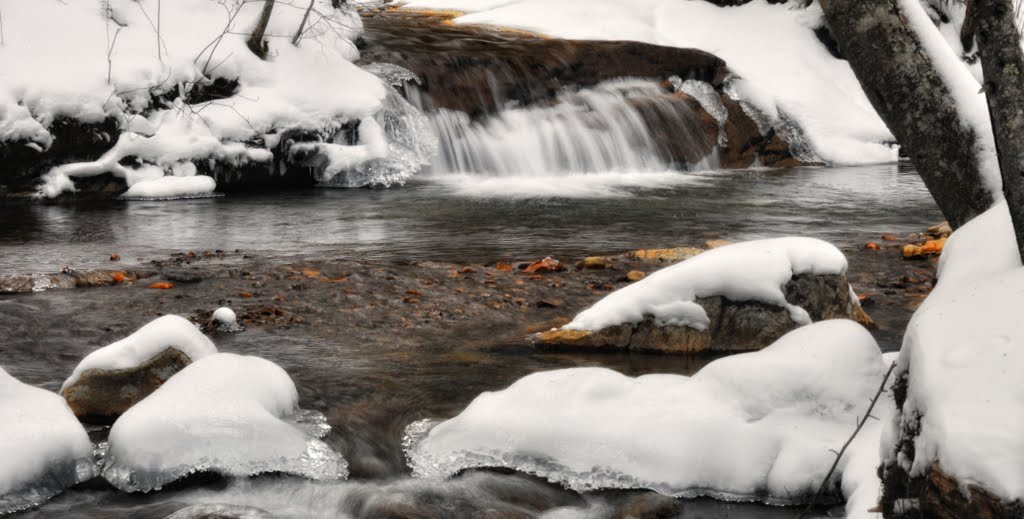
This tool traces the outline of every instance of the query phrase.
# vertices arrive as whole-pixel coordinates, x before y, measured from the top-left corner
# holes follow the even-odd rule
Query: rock
[[[136,368],[106,370],[92,369],[84,371],[77,381],[60,392],[76,416],[91,422],[110,422],[154,391],[173,375],[191,363],[191,358],[173,347],[169,347]]]
[[[632,259],[644,261],[661,262],[672,263],[688,259],[701,253],[704,250],[693,247],[676,247],[678,248],[658,249],[642,249],[629,252],[627,256]]]
[[[869,242],[865,244],[864,249],[867,250],[879,250],[881,249],[880,245],[874,242]]]
[[[230,333],[242,331],[243,329],[237,322],[237,318],[236,314],[231,308],[225,307],[221,307],[213,312],[210,319],[212,327],[218,331],[223,332],[230,332]]]
[[[119,261],[121,258],[119,254],[115,253],[111,253],[110,258],[109,256],[110,261]]]
[[[649,317],[636,324],[623,324],[596,331],[557,329],[533,335],[529,338],[537,347],[594,349],[627,349],[631,351],[682,354],[709,352],[731,352],[756,350],[765,347],[797,327],[787,309],[753,301],[734,301],[722,296],[698,297],[695,302],[703,307],[710,321],[706,330],[670,325],[659,326]],[[793,277],[783,288],[786,301],[805,309],[813,321],[842,318],[856,320],[863,324],[871,320],[851,298],[846,274],[823,275],[801,274]]]
[[[562,271],[567,270],[559,261],[550,257],[546,257],[543,259],[535,262],[526,267],[523,271],[525,273],[545,273]]]
[[[640,281],[646,277],[646,273],[640,271],[634,270],[626,273],[626,279],[631,282]]]
[[[614,264],[613,260],[607,257],[601,256],[591,256],[585,258],[576,264],[577,269],[608,269],[613,268]]]
[[[727,240],[719,239],[714,239],[705,241],[705,247],[708,249],[713,249],[732,244],[733,242]]]
[[[173,283],[164,281],[166,282],[157,282],[150,284],[148,288],[152,289],[165,290],[174,288],[175,285]]]
[[[943,237],[937,240],[928,240],[923,245],[907,244],[903,249],[902,254],[905,259],[918,259],[941,254],[947,238]]]
[[[900,239],[896,236],[895,235],[886,233],[881,235],[881,239],[884,241],[899,241]]]
[[[949,236],[952,232],[951,225],[950,227],[949,223],[944,221],[944,222],[934,225],[930,227],[926,230],[926,234],[937,237],[944,237]]]
[[[504,262],[498,262],[495,267],[498,270],[504,272],[510,272],[514,270],[514,266],[512,264]]]

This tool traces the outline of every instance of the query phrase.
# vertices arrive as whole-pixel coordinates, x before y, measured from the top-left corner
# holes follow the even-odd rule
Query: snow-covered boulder
[[[308,171],[289,161],[292,143],[307,142],[331,151],[322,155],[333,177],[354,169],[363,183],[403,182],[427,159],[381,128],[389,90],[378,77],[351,63],[360,56],[355,44],[363,28],[357,9],[345,3],[320,0],[301,6],[277,3],[266,25],[266,60],[249,49],[246,42],[263,11],[264,2],[195,0],[81,0],[72,2],[20,2],[3,7],[4,39],[0,54],[0,155],[10,167],[0,169],[0,183],[21,190],[44,177],[38,195],[51,197],[77,189],[88,178],[114,177],[129,189],[128,197],[163,198],[211,193],[215,181],[257,184],[287,181],[313,183]],[[365,173],[372,163],[381,175]]]
[[[1005,200],[952,233],[941,259],[937,285],[912,318],[906,332],[896,374],[895,405],[883,435],[885,495],[883,502],[888,515],[914,517],[1024,517],[1024,392],[1020,383],[1024,373],[1024,330],[1019,321],[1024,303],[1024,276]]]
[[[773,503],[805,502],[820,485],[835,457],[829,450],[842,447],[879,386],[887,367],[871,334],[851,320],[829,320],[797,329],[762,351],[735,355],[714,361],[691,377],[659,374],[632,378],[604,368],[577,368],[530,374],[501,391],[480,394],[462,413],[431,428],[429,423],[416,422],[407,429],[407,455],[415,477],[444,478],[473,467],[506,467],[534,474],[579,491],[603,488],[646,488],[674,496],[710,495],[729,499],[758,500]],[[848,482],[844,476],[849,458],[844,458],[828,491],[837,499],[839,482],[848,496],[866,484],[877,490],[878,480],[861,470]]]
[[[77,416],[95,421],[111,421],[151,393],[173,375],[192,362],[218,351],[213,343],[189,321],[177,315],[165,315],[148,323],[128,337],[92,352],[82,360],[62,386],[60,393]]]
[[[0,368],[0,515],[37,505],[60,493],[67,487],[92,478],[97,473],[93,458],[93,447],[84,429],[62,398],[54,393],[22,383]]]
[[[347,462],[318,438],[329,430],[319,413],[299,412],[297,389],[288,374],[275,364],[262,358],[223,353],[206,356],[182,370],[143,401],[131,408],[114,423],[109,436],[109,447],[102,474],[111,484],[124,491],[151,491],[192,473],[213,472],[228,476],[244,477],[269,472],[280,472],[321,480],[341,479],[347,476]]]
[[[825,319],[842,318],[856,319],[860,313],[846,278],[847,261],[841,251],[822,240],[792,237],[745,242],[716,248],[656,272],[641,281],[614,292],[579,314],[573,321],[559,329],[534,335],[533,340],[541,346],[592,348],[627,348],[634,351],[651,351],[675,353],[752,350],[760,349],[797,327]]]

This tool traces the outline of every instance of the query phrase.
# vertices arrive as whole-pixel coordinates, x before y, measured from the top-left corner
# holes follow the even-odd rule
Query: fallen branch
[[[802,513],[796,519],[803,519],[808,516],[812,509],[817,504],[824,493],[829,481],[837,468],[840,461],[845,452],[856,437],[869,418],[873,418],[871,413],[881,395],[885,390],[885,386],[896,366],[896,362],[893,362],[890,366],[882,380],[863,417],[859,420],[855,429],[839,451],[835,453],[836,457],[832,465],[823,480],[816,493]]]

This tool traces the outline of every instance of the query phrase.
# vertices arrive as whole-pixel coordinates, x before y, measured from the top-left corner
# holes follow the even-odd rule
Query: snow
[[[94,369],[101,370],[117,370],[137,367],[169,348],[174,348],[188,356],[193,362],[209,355],[217,353],[217,348],[197,327],[186,319],[176,315],[165,315],[148,323],[126,338],[92,352],[83,359],[62,386],[63,389],[73,385],[85,371]]]
[[[660,270],[635,283],[610,294],[580,314],[564,328],[574,330],[598,330],[626,323],[637,323],[652,315],[657,325],[686,326],[704,331],[710,322],[707,313],[695,300],[700,297],[723,296],[733,301],[755,301],[786,308],[794,322],[801,325],[810,324],[810,318],[805,310],[786,301],[782,288],[796,274],[835,274],[846,273],[847,259],[835,246],[816,238],[787,237],[738,243],[710,250],[685,261]]]
[[[964,127],[971,129],[976,135],[975,149],[977,154],[982,180],[995,200],[1003,199],[1002,182],[986,98],[978,81],[960,58],[928,16],[919,0],[899,0],[898,4],[911,30],[915,32],[922,43],[924,53],[932,62],[955,101],[958,114]]]
[[[148,180],[135,183],[122,195],[123,198],[142,199],[159,199],[190,198],[208,196],[213,193],[217,183],[213,178],[203,175],[185,177],[173,176],[163,176],[152,180]]]
[[[901,413],[894,413],[883,435],[883,451],[889,463],[898,463],[913,476],[920,476],[935,463],[963,485],[978,484],[1006,501],[1024,498],[1024,415],[1024,393],[1019,382],[1024,369],[1024,329],[1020,325],[1020,309],[1024,304],[1024,271],[1013,245],[1015,241],[1005,203],[1000,203],[954,232],[943,252],[938,284],[912,318],[905,335],[896,375],[908,377],[907,397]],[[913,440],[914,458],[896,450],[906,426],[920,431]]]
[[[731,356],[714,361],[693,376],[651,375],[632,378],[604,368],[576,368],[530,374],[501,391],[480,394],[460,415],[430,428],[430,423],[416,422],[407,431],[406,452],[415,477],[446,478],[470,467],[507,467],[537,475],[579,491],[601,488],[649,488],[672,496],[704,496],[783,503],[805,502],[816,491],[835,457],[829,450],[839,448],[852,432],[856,418],[864,413],[887,367],[871,334],[850,320],[828,320],[795,330],[762,351]],[[835,485],[843,484],[846,496],[867,494],[872,484],[877,492],[877,477],[871,482],[863,466],[870,450],[870,439],[858,451],[856,467],[847,457],[839,464]],[[845,480],[848,466],[856,480]]]
[[[236,313],[231,309],[227,307],[221,307],[214,311],[212,315],[213,320],[220,324],[227,325],[234,325],[236,322]]]
[[[22,383],[0,368],[0,463],[0,515],[39,504],[61,492],[67,487],[92,478],[96,472],[93,460],[93,447],[84,429],[62,398],[54,393]]]
[[[633,40],[668,46],[695,48],[712,53],[725,60],[733,74],[731,90],[762,112],[779,128],[789,120],[795,121],[805,133],[815,154],[826,162],[848,165],[896,161],[898,152],[887,144],[895,140],[867,99],[847,62],[832,57],[812,31],[824,24],[820,7],[816,3],[805,9],[793,9],[790,4],[769,5],[765,0],[755,0],[742,6],[721,8],[708,2],[668,0],[640,0],[628,2],[617,0],[516,0],[487,1],[464,0],[408,0],[402,5],[410,9],[453,9],[469,13],[454,19],[458,24],[488,24],[532,31],[563,38],[606,40]]]
[[[262,358],[223,353],[205,357],[183,369],[145,399],[131,408],[114,423],[109,436],[109,448],[102,475],[116,487],[125,491],[151,491],[194,472],[210,471],[229,476],[242,477],[268,472],[280,472],[321,480],[344,479],[347,475],[347,465],[344,459],[318,438],[329,430],[318,412],[299,412],[297,389],[288,374],[275,364]]]
[[[4,42],[0,49],[0,142],[20,142],[43,150],[51,146],[50,124],[62,117],[92,124],[111,117],[119,123],[122,134],[109,136],[117,146],[101,161],[55,169],[49,176],[40,194],[50,197],[73,188],[71,178],[106,173],[125,178],[128,168],[117,163],[127,155],[172,174],[176,164],[214,159],[227,162],[269,164],[269,143],[286,130],[301,129],[328,137],[347,122],[371,116],[380,109],[387,91],[379,79],[350,62],[359,56],[353,43],[363,28],[355,8],[332,9],[330,0],[317,0],[298,46],[291,42],[307,7],[278,2],[268,25],[269,58],[263,62],[244,43],[263,6],[263,2],[184,0],[165,3],[154,0],[85,0],[72,2],[3,2]],[[238,90],[221,99],[205,100],[188,97],[217,79],[238,82]]]

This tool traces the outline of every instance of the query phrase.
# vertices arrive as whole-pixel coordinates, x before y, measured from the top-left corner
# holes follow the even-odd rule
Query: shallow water
[[[540,256],[615,253],[638,247],[663,247],[698,244],[711,237],[736,240],[796,234],[847,244],[868,234],[913,232],[942,219],[921,181],[908,165],[882,165],[857,167],[704,172],[614,173],[536,176],[426,175],[398,190],[316,190],[171,201],[144,201],[49,205],[0,202],[0,273],[55,272],[65,265],[80,269],[108,266],[108,256],[116,251],[128,262],[189,250],[240,250],[266,257],[333,257],[399,260],[491,261]]]

